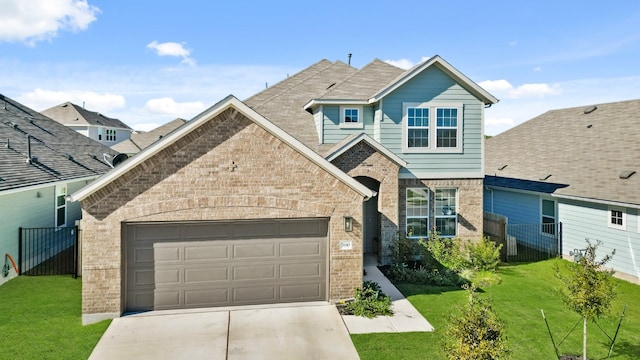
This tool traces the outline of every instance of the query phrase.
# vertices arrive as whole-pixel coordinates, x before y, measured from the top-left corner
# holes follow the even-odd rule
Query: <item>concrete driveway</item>
[[[121,317],[113,320],[111,324],[100,340],[90,357],[94,360],[111,359],[228,359],[359,359],[344,323],[335,306],[321,302],[251,307],[216,308],[176,311],[159,311]]]

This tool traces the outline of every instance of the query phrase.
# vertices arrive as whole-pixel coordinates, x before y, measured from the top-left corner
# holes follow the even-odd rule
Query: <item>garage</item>
[[[312,301],[328,301],[328,243],[327,239],[329,219],[325,218],[175,222],[125,223],[123,234],[124,304],[126,312],[172,309]]]

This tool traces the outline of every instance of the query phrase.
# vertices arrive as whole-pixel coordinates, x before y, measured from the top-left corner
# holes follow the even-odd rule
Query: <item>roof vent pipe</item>
[[[28,164],[32,164],[32,160],[31,145],[31,135],[27,135],[28,154],[28,159],[27,157],[26,162]]]
[[[351,63],[351,61],[352,53],[349,53],[348,56],[348,65],[352,64]]]

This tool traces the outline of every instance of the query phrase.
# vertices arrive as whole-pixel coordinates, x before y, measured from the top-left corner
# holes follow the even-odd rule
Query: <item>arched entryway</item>
[[[372,190],[376,192],[376,196],[375,196],[364,203],[363,214],[364,212],[363,237],[363,254],[365,258],[372,257],[378,260],[381,250],[381,238],[380,215],[378,206],[378,202],[380,186],[380,182],[372,178],[364,176],[357,176],[355,179]]]

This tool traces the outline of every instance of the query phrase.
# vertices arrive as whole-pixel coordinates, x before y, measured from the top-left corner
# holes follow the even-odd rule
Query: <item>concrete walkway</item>
[[[402,294],[380,271],[375,265],[365,265],[364,269],[366,273],[363,280],[369,280],[377,282],[380,286],[382,291],[391,297],[393,314],[392,316],[381,316],[371,319],[350,315],[342,315],[343,319],[348,329],[349,333],[354,334],[381,333],[408,332],[430,332],[434,330],[433,326],[428,322]]]
[[[286,304],[279,306],[267,306],[199,309],[178,311],[157,311],[123,317],[114,319],[90,356],[91,360],[114,359],[225,359],[232,360],[265,359],[360,359],[335,305],[324,302],[314,303]]]

